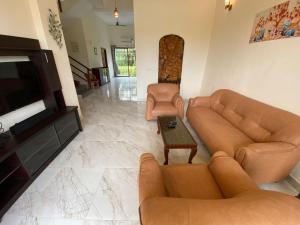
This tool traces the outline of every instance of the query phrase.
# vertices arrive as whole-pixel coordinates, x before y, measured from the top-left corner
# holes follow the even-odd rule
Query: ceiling
[[[92,9],[98,17],[99,16],[107,25],[112,25],[116,24],[116,20],[113,15],[113,12],[115,8],[115,0],[61,0],[62,4],[63,12],[64,17],[69,17],[69,18],[82,16],[84,13]],[[116,0],[117,6],[120,12],[119,23],[122,25],[131,25],[134,23],[133,12],[133,0]]]

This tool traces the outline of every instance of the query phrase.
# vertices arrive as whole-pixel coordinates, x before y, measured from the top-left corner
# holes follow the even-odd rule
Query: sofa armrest
[[[211,104],[210,106],[210,97],[197,97],[195,98],[191,98],[189,101],[189,105],[187,106],[191,107],[195,107],[200,106],[208,108],[210,108]]]
[[[246,147],[242,147],[237,150],[235,154],[235,158],[246,171],[255,182],[259,184],[264,183],[276,182],[281,180],[288,176],[291,171],[299,160],[299,152],[296,146],[288,143],[280,142],[270,142],[268,143],[257,143],[251,144]]]
[[[140,161],[139,182],[139,200],[140,204],[147,199],[151,198],[158,197],[166,196],[166,193],[163,181],[163,179],[160,166],[159,165],[152,154],[146,153],[141,156]]]
[[[192,199],[168,198],[160,198],[150,199],[144,202],[140,207],[141,217],[141,221],[143,225],[252,225],[256,224],[273,225],[295,225],[299,224],[300,214],[299,208],[300,206],[300,201],[293,197],[278,193],[267,191],[259,191],[245,193],[235,198],[229,199],[206,200]]]
[[[230,157],[224,152],[216,152],[213,156],[209,165],[209,169],[214,177],[222,193],[225,198],[231,198],[243,192],[251,190],[256,190],[258,189],[256,185],[242,168],[237,161]]]
[[[177,94],[173,97],[172,101],[173,105],[177,108],[179,116],[182,118],[184,117],[184,102],[182,97],[178,94]]]

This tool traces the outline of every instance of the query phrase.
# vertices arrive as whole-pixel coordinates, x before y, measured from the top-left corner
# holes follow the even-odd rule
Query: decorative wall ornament
[[[57,18],[58,15],[55,13],[50,9],[49,10],[49,15],[48,19],[49,27],[49,32],[52,36],[54,40],[55,40],[59,47],[60,48],[64,47],[63,46],[62,37],[63,36],[62,31],[62,26],[60,22]]]
[[[267,41],[280,39],[294,37],[300,37],[300,0],[290,0],[264,11],[257,14],[250,39],[250,43],[258,42],[263,41]]]
[[[168,35],[161,38],[159,44],[159,73],[158,82],[161,83],[175,83],[180,84],[181,82],[182,66],[184,50],[184,39],[181,37],[177,35]]]

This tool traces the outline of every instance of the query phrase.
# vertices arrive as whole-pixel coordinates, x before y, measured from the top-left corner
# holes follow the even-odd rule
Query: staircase
[[[81,97],[85,97],[91,93],[92,87],[92,83],[91,78],[92,74],[92,70],[74,58],[70,56],[69,55],[69,59],[72,72],[76,88],[77,94],[83,96]]]

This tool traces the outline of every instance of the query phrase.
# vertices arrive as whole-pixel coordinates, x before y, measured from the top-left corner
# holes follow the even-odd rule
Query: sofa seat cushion
[[[170,102],[157,102],[152,112],[153,116],[157,117],[158,116],[162,116],[177,115],[178,111],[176,107]]]
[[[221,116],[212,110],[208,108],[202,107],[190,107],[188,117],[190,123],[207,146],[212,153],[220,151],[226,152],[229,156],[234,157],[235,151],[242,147],[247,146],[253,142],[252,140],[226,120]]]
[[[162,167],[162,171],[164,183],[166,189],[169,197],[180,198],[186,198],[209,199],[219,199],[223,198],[220,190],[209,170],[207,165],[203,164],[199,164],[197,165],[174,165],[166,166]]]

